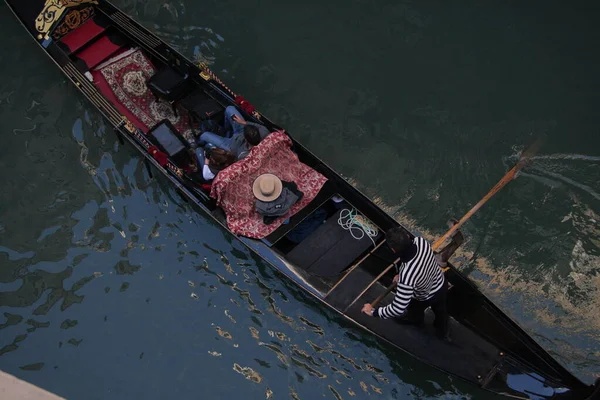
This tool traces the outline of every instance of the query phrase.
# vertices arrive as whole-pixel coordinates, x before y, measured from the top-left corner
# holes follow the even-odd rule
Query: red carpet
[[[103,32],[104,32],[105,28],[98,25],[91,19],[90,19],[78,28],[68,34],[60,40],[63,43],[68,47],[71,53],[73,53],[80,49],[82,46]]]
[[[187,115],[181,111],[175,116],[169,103],[162,101],[157,101],[146,85],[146,81],[155,73],[154,67],[144,55],[140,49],[129,55],[102,68],[98,71],[93,71],[94,81],[97,86],[132,122],[137,121],[136,125],[145,131],[164,119],[169,119],[182,135],[192,141],[193,135],[189,125]],[[97,79],[99,75],[104,79]],[[108,90],[112,93],[107,94]]]
[[[149,129],[149,127],[144,124],[124,106],[120,104],[107,81],[99,71],[93,70],[91,73],[93,77],[95,86],[97,87],[108,100],[110,102],[125,116],[137,127],[141,129],[145,134]]]
[[[121,45],[114,44],[107,36],[103,36],[76,55],[77,57],[84,61],[89,70],[93,68],[117,52],[121,47]]]

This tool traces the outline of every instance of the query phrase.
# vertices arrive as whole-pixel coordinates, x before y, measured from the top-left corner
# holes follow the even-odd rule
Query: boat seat
[[[178,106],[179,105],[187,111],[189,116],[189,124],[192,129],[192,121],[203,121],[214,117],[225,109],[218,102],[208,95],[205,91],[198,88],[199,89],[194,90],[177,102]]]
[[[91,70],[121,50],[127,43],[126,39],[113,30],[97,36],[74,53],[75,59],[75,63],[82,72]]]
[[[189,145],[183,136],[178,131],[168,119],[164,119],[156,125],[150,129],[147,133],[151,140],[161,151],[165,153],[178,165],[182,165],[181,163],[186,161],[189,157],[188,152]]]
[[[149,130],[146,135],[150,138],[151,142],[157,146],[161,151],[167,154],[174,164],[185,172],[185,176],[198,188],[210,194],[211,186],[210,182],[206,182],[202,176],[202,166],[198,165],[196,156],[191,152],[191,148],[186,140],[173,125],[168,119],[164,119]],[[199,167],[191,170],[192,165],[193,166]]]
[[[86,44],[94,39],[105,31],[107,27],[101,26],[93,17],[83,24],[60,39],[60,42],[65,45],[68,50],[67,53],[73,53],[79,50]]]
[[[382,234],[380,230],[372,240],[365,234],[361,239],[356,239],[351,232],[341,227],[338,222],[343,208],[330,217],[309,236],[301,242],[286,255],[287,259],[295,265],[306,270],[313,275],[328,277],[337,275],[350,265],[362,254],[374,246],[373,241],[377,242]]]
[[[175,102],[179,101],[193,89],[190,84],[190,75],[186,73],[183,73],[172,67],[167,66],[157,72],[147,80],[146,84],[149,89],[157,99],[163,99],[172,104],[174,114],[178,116],[176,108]]]

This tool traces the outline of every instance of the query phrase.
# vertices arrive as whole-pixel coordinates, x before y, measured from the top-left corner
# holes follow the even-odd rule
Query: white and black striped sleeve
[[[396,292],[393,302],[385,307],[381,307],[374,309],[373,316],[385,319],[397,317],[401,316],[405,312],[407,307],[410,302],[414,292],[414,287],[406,284],[401,281],[399,281],[397,285]]]

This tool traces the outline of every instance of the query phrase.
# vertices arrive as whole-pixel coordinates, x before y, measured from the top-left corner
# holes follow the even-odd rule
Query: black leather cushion
[[[180,105],[197,118],[203,120],[211,118],[221,111],[223,111],[223,107],[216,101],[201,90],[197,90],[188,95],[177,103]]]
[[[181,73],[173,68],[167,67],[157,72],[148,80],[147,85],[150,90],[157,96],[163,97],[169,101],[174,101],[180,98],[191,89],[186,85],[189,75]]]
[[[160,148],[171,157],[172,157],[184,150],[186,147],[185,143],[183,142],[173,126],[168,120],[164,120],[154,127],[148,132],[157,143]]]

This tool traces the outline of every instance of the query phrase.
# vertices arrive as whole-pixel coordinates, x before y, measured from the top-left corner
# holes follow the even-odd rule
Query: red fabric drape
[[[284,132],[274,132],[267,136],[259,145],[252,148],[248,156],[218,173],[212,184],[211,195],[225,212],[229,229],[234,233],[253,238],[264,238],[278,228],[285,219],[289,218],[311,202],[316,196],[327,180],[324,176],[300,161],[295,153],[291,151],[292,141]],[[272,224],[266,225],[262,222],[262,216],[255,211],[255,199],[252,192],[252,185],[255,178],[264,173],[271,173],[276,175],[284,181],[293,181],[304,194],[302,200],[292,206],[288,214],[277,219]]]

